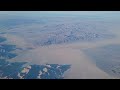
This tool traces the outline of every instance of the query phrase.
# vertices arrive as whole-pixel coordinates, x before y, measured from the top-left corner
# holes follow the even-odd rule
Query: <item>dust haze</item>
[[[108,25],[108,31],[115,36],[114,38],[98,40],[94,41],[84,42],[79,41],[75,42],[56,44],[46,45],[42,46],[38,44],[38,45],[33,43],[36,39],[39,40],[37,41],[41,40],[37,38],[39,38],[39,33],[38,35],[35,39],[31,38],[26,39],[26,37],[32,36],[32,35],[31,33],[29,36],[26,35],[25,37],[24,33],[10,34],[9,33],[1,36],[8,38],[7,39],[6,43],[10,43],[14,44],[23,49],[23,51],[22,52],[18,52],[16,51],[18,54],[18,56],[10,60],[12,62],[27,62],[31,64],[43,65],[44,64],[70,64],[71,66],[71,68],[67,71],[65,72],[64,77],[66,79],[87,79],[91,78],[95,79],[99,78],[102,79],[114,78],[118,78],[118,77],[111,75],[104,70],[98,67],[96,63],[97,62],[94,62],[93,58],[92,58],[83,51],[86,50],[91,49],[93,50],[97,48],[98,48],[110,45],[120,45],[120,26],[119,21],[115,21],[109,24]],[[27,29],[29,32],[30,27],[28,27]],[[38,29],[43,27],[39,26]],[[25,49],[27,48],[33,48],[31,49]],[[11,29],[11,31],[15,31],[13,30]],[[45,34],[47,35],[46,31]],[[35,35],[36,35],[38,34],[32,34]],[[79,21],[78,19],[77,23]],[[23,31],[26,29],[22,30]],[[37,25],[36,26],[37,28]],[[20,35],[17,35],[18,34]]]

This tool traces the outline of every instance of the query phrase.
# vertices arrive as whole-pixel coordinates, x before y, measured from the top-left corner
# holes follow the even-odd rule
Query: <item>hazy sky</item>
[[[0,11],[0,14],[4,14],[13,15],[17,14],[22,15],[33,15],[37,16],[42,15],[106,15],[104,14],[108,15],[112,14],[116,15],[120,14],[120,11]]]

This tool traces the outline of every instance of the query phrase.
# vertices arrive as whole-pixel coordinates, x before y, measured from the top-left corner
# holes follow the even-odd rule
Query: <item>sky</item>
[[[21,14],[22,15],[31,15],[35,16],[44,15],[103,15],[107,14],[105,15],[114,14],[115,15],[120,14],[120,11],[0,11],[0,14],[4,14],[13,15]]]
[[[94,19],[92,18],[97,19],[95,18],[100,19],[107,19],[118,20],[118,17],[120,20],[120,11],[0,11],[0,19],[2,19],[8,17],[12,17],[10,16],[14,17],[15,16],[20,17],[31,18],[35,19],[35,18],[39,19],[40,18],[41,20],[41,17],[73,17],[77,18],[75,17],[79,18],[77,17],[84,19]]]

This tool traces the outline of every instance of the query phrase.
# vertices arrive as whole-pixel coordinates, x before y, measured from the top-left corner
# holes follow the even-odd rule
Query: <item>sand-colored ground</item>
[[[113,78],[105,72],[101,70],[101,69],[97,67],[95,63],[87,56],[86,55],[82,50],[82,49],[93,48],[100,47],[105,45],[114,44],[120,44],[119,40],[120,38],[120,32],[119,27],[112,27],[111,30],[112,33],[117,34],[115,35],[119,37],[117,37],[112,39],[100,41],[98,42],[89,42],[79,43],[81,42],[69,44],[54,45],[39,47],[38,46],[36,47],[32,46],[32,44],[30,45],[26,44],[24,40],[19,38],[16,36],[14,37],[10,36],[6,36],[7,38],[11,40],[15,43],[21,47],[26,46],[28,46],[27,45],[35,48],[36,49],[29,50],[25,52],[19,54],[16,58],[12,59],[12,61],[29,62],[35,64],[47,64],[45,63],[54,64],[71,64],[71,68],[65,74],[65,78],[78,79],[84,78],[85,79],[89,78],[90,79],[94,78],[94,79],[98,78],[99,79],[104,78],[102,79]]]

